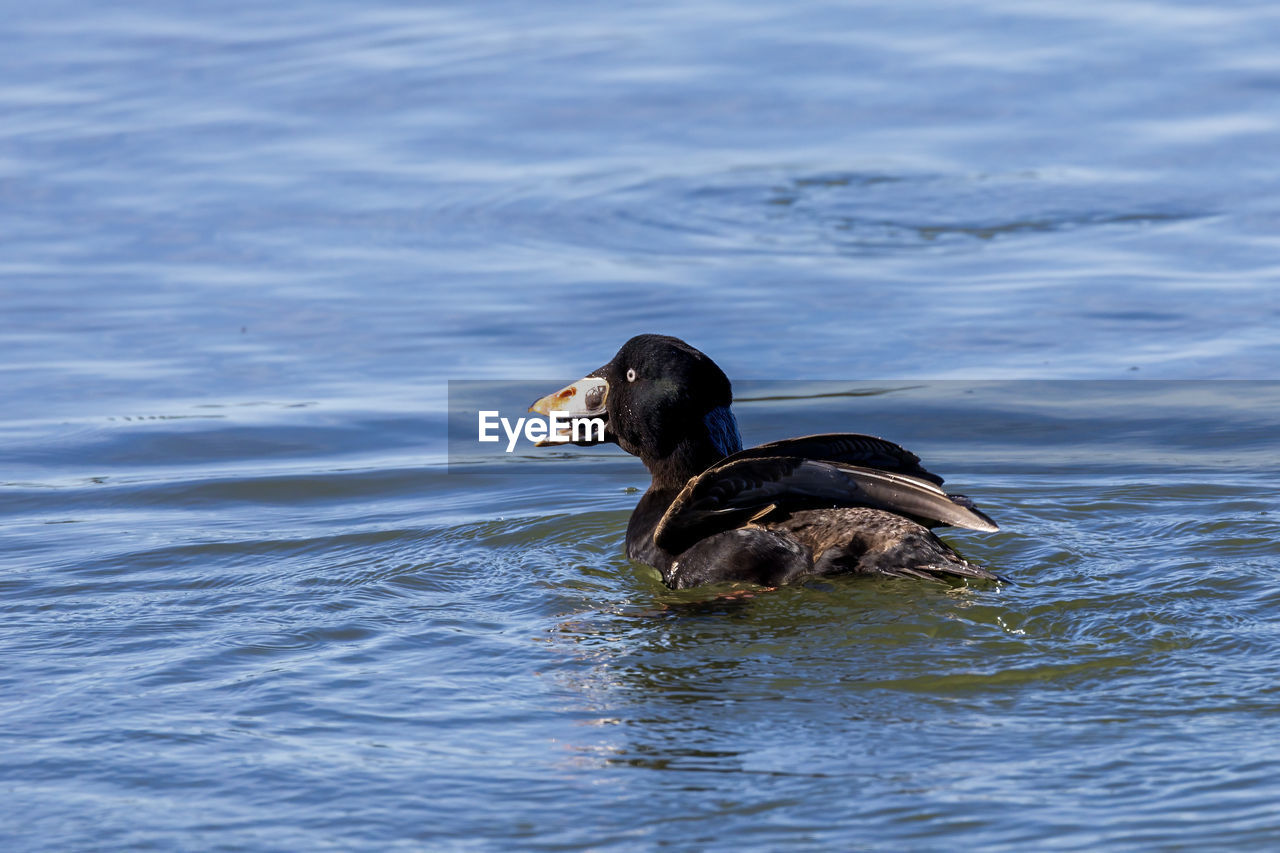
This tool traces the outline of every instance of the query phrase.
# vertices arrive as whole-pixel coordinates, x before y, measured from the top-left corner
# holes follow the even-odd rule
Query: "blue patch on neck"
[[[704,419],[704,423],[707,429],[712,444],[723,457],[742,450],[742,444],[735,417],[728,406],[720,406],[708,412]]]

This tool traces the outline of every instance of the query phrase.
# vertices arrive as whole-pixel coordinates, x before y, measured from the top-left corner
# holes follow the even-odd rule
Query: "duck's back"
[[[885,439],[853,434],[829,434],[790,439],[740,451],[713,465],[676,493],[649,491],[639,503],[628,531],[628,556],[659,568],[668,586],[681,587],[741,580],[773,586],[806,575],[853,573],[921,577],[951,576],[994,579],[998,576],[966,562],[925,526],[947,524],[991,531],[997,527],[966,498],[948,495],[939,487],[942,479],[922,468],[916,455]]]

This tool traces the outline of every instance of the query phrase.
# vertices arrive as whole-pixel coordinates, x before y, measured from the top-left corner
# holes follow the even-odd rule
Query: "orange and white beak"
[[[606,404],[609,388],[607,380],[596,376],[587,376],[551,394],[539,399],[529,407],[529,411],[548,417],[554,412],[573,420],[595,418],[603,418],[607,416]],[[536,446],[547,446],[571,443],[580,443],[594,444],[598,442],[573,442],[568,439],[549,438],[537,442]]]

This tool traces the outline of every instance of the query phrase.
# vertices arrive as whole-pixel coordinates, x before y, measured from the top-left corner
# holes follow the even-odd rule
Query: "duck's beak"
[[[536,401],[529,407],[529,411],[548,417],[557,412],[572,423],[580,420],[597,418],[606,419],[606,404],[609,388],[607,380],[598,376],[590,375]],[[549,446],[571,443],[585,446],[601,443],[589,437],[597,435],[598,431],[590,429],[578,431],[589,438],[578,440],[548,437],[537,442],[535,446]]]

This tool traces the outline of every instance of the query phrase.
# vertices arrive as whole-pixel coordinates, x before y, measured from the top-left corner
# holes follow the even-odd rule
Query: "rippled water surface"
[[[649,4],[83,3],[7,4],[0,42],[0,366],[0,840],[6,850],[157,849],[1047,849],[1274,848],[1280,841],[1280,502],[1280,237],[1280,11],[1268,3]],[[772,591],[672,591],[621,554],[626,518],[647,481],[640,464],[614,449],[529,450],[473,458],[447,440],[451,379],[549,391],[605,361],[633,333],[677,334],[709,353],[738,384],[737,415],[749,444],[814,431],[863,431],[899,440],[1002,523],[1000,534],[947,533],[963,553],[1016,582],[972,587],[838,578]]]

